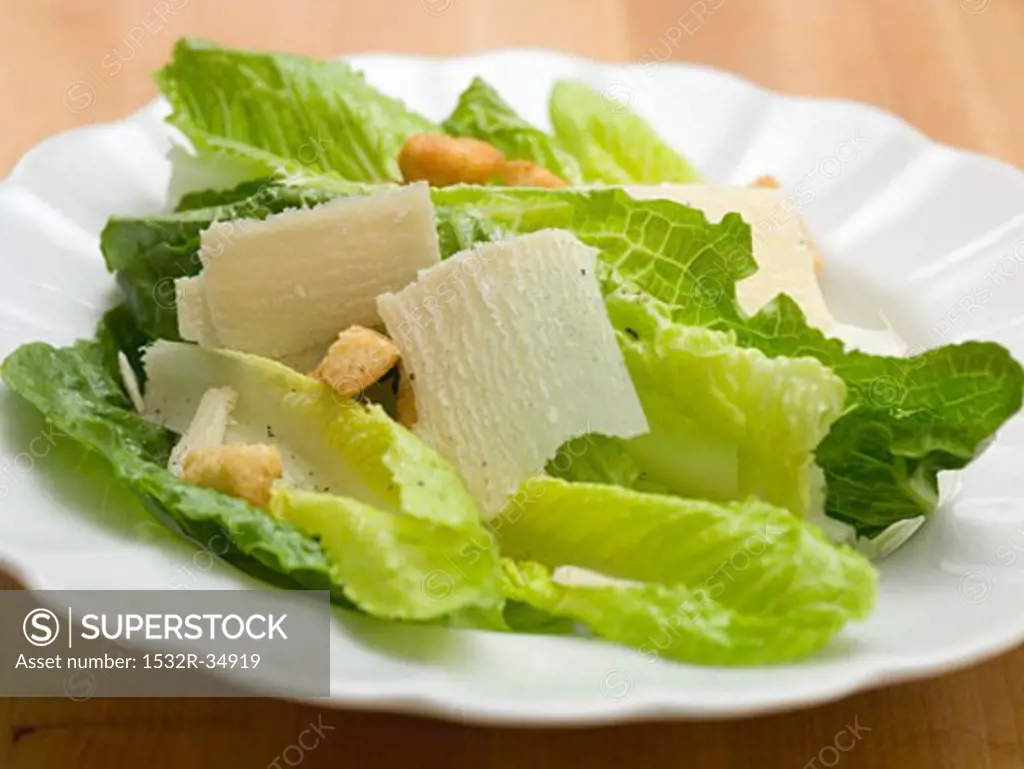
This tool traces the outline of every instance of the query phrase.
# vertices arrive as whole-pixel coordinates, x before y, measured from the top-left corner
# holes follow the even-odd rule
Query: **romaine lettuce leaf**
[[[565,616],[558,616],[536,606],[520,601],[508,599],[505,603],[503,611],[503,619],[507,627],[515,632],[538,634],[560,635],[571,634],[575,631],[575,620]],[[503,593],[507,594],[510,589],[517,590],[508,580],[504,572],[508,568],[507,563],[508,559],[503,559]]]
[[[422,619],[443,614],[469,603],[498,600],[496,549],[483,526],[477,509],[454,469],[429,447],[377,408],[340,397],[327,385],[270,360],[242,353],[214,350],[160,340],[144,353],[148,384],[145,400],[149,417],[180,434],[189,423],[202,394],[212,387],[230,387],[239,395],[225,442],[257,443],[271,440],[279,446],[284,462],[284,486],[275,495],[270,509],[319,539],[327,555],[332,575],[352,601],[374,615]],[[493,545],[478,549],[474,560],[462,559],[457,570],[453,565],[463,549],[483,540]],[[446,588],[433,594],[421,584],[436,572]]]
[[[455,109],[443,125],[445,132],[453,136],[470,137],[488,142],[502,151],[508,159],[519,159],[531,161],[544,167],[574,186],[589,181],[582,176],[579,165],[573,156],[560,147],[556,139],[522,119],[489,84],[477,76],[462,94]]]
[[[470,542],[465,531],[420,517],[384,510],[353,498],[286,488],[274,492],[269,509],[278,517],[293,524],[319,542],[326,556],[331,577],[352,603],[373,616],[411,620],[429,620],[456,612],[491,607],[499,611],[502,600],[500,587],[495,576],[496,550],[485,551],[480,559],[470,563],[462,556]]]
[[[151,510],[199,542],[208,543],[223,531],[233,545],[226,559],[238,562],[237,555],[251,559],[244,569],[256,562],[302,586],[319,589],[330,587],[326,561],[318,544],[299,530],[242,501],[184,482],[164,469],[174,440],[167,432],[137,415],[110,369],[109,350],[100,343],[83,341],[60,349],[40,342],[21,346],[4,360],[0,371],[6,384],[36,407],[51,425],[109,461],[112,473],[137,493]]]
[[[659,657],[685,662],[710,665],[753,665],[778,663],[802,658],[822,648],[845,624],[841,613],[824,606],[809,606],[801,612],[766,614],[734,610],[712,599],[706,589],[656,583],[618,584],[567,584],[557,581],[546,566],[533,562],[519,562],[504,558],[504,591],[508,600],[528,604],[535,610],[558,618],[580,622],[601,638],[636,647],[643,659],[651,661]]]
[[[273,177],[261,177],[244,180],[230,187],[193,190],[182,196],[175,206],[174,213],[182,213],[201,209],[222,207],[226,210],[231,210],[238,214],[233,218],[240,218],[245,215],[241,209],[228,208],[244,203],[256,209],[261,201],[269,204],[273,198],[283,197],[286,201],[292,196],[317,198],[319,191],[306,192],[300,189],[291,188],[282,181]]]
[[[808,326],[795,302],[781,295],[736,331],[741,344],[758,347],[770,356],[809,355],[827,365],[846,382],[849,394],[844,415],[835,422],[816,453],[827,479],[829,516],[854,525],[862,536],[874,536],[897,521],[933,512],[938,502],[937,472],[963,468],[985,448],[997,429],[1021,409],[1024,375],[1020,365],[999,343],[971,342],[946,345],[906,358],[890,358],[845,349],[841,343]]]
[[[612,184],[679,182],[697,182],[702,179],[696,169],[684,158],[659,137],[649,123],[632,111],[628,106],[595,91],[583,83],[572,81],[559,81],[553,88],[550,99],[550,114],[556,137],[579,161],[587,182]]]
[[[643,490],[663,490],[685,497],[725,502],[755,496],[802,517],[811,512],[820,512],[826,495],[821,471],[814,463],[814,451],[842,411],[845,392],[843,381],[813,358],[770,358],[755,349],[737,347],[734,334],[673,323],[660,313],[654,300],[614,293],[605,299],[623,355],[651,428],[647,434],[627,440],[589,436],[566,445],[549,465],[549,471],[564,478],[616,484]]]
[[[438,131],[433,123],[408,109],[402,102],[381,93],[366,83],[364,77],[343,62],[324,62],[299,56],[227,49],[205,41],[184,38],[175,47],[172,61],[156,74],[158,84],[174,110],[169,119],[193,143],[200,154],[213,153],[249,162],[255,176],[273,175],[293,180],[313,181],[323,176],[363,182],[394,181],[402,179],[397,164],[398,150],[410,134]]]
[[[367,411],[334,431],[355,430],[353,451],[361,456],[355,481],[381,483],[389,472],[394,487],[382,490],[401,510],[385,510],[331,495],[279,491],[271,504],[278,516],[229,496],[185,482],[165,468],[174,439],[166,430],[136,414],[115,377],[111,355],[116,352],[110,331],[119,325],[108,321],[99,340],[59,349],[40,343],[22,346],[7,358],[0,369],[5,383],[35,406],[54,427],[109,461],[110,471],[141,498],[153,512],[199,542],[210,542],[223,533],[232,544],[224,558],[263,578],[274,578],[286,585],[330,590],[338,600],[348,599],[371,614],[423,621],[478,606],[494,607],[499,601],[495,553],[474,543],[486,541],[482,529],[460,497],[458,483],[435,462],[429,449],[382,415]],[[417,586],[400,595],[381,587],[400,579]],[[471,545],[478,559],[467,564],[464,554]],[[361,542],[357,553],[344,543]],[[345,553],[345,564],[337,564],[338,552]],[[318,522],[326,512],[331,520]]]
[[[666,633],[672,640],[659,651],[675,659],[710,664],[753,664],[794,659],[820,648],[848,621],[868,616],[876,594],[876,574],[870,563],[850,548],[833,546],[817,531],[786,511],[757,500],[719,504],[664,495],[638,493],[615,486],[566,482],[549,477],[529,480],[504,511],[498,529],[504,555],[527,563],[505,562],[506,596],[552,614],[582,621],[600,635],[644,648]],[[582,568],[628,583],[560,585],[547,571],[564,565]]]
[[[736,282],[754,273],[750,228],[738,215],[729,214],[713,225],[700,212],[666,200],[636,201],[620,190],[548,191],[490,187],[455,187],[433,191],[441,226],[464,233],[484,233],[480,222],[487,221],[494,232],[519,233],[552,227],[571,230],[584,242],[599,248],[605,268],[605,294],[636,295],[661,303],[673,322],[731,332],[740,346],[758,349],[770,357],[815,358],[842,378],[848,390],[844,411],[817,450],[817,459],[828,480],[827,515],[854,525],[862,535],[872,535],[899,520],[933,512],[937,502],[937,472],[962,468],[978,454],[996,430],[1021,407],[1024,372],[1004,347],[992,342],[973,342],[939,347],[909,358],[890,358],[850,350],[807,324],[800,309],[789,297],[781,294],[753,316],[746,316],[736,301]]]

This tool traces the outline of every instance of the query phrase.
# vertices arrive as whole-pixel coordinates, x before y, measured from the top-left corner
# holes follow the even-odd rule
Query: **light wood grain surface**
[[[176,37],[197,34],[232,44],[328,55],[371,50],[456,54],[503,46],[548,46],[607,60],[636,61],[646,57],[713,63],[785,92],[866,100],[901,116],[940,140],[1024,164],[1024,1],[1016,0],[417,0],[0,0],[0,174],[5,174],[21,154],[45,136],[74,126],[124,116],[156,94],[149,73],[164,61]],[[982,665],[937,679],[871,692],[809,711],[743,721],[635,725],[613,728],[556,731],[474,728],[403,716],[332,712],[278,702],[257,700],[0,701],[0,768],[198,766],[311,767],[425,766],[466,767],[662,766],[798,768],[810,766],[995,769],[1024,768],[1024,649]]]

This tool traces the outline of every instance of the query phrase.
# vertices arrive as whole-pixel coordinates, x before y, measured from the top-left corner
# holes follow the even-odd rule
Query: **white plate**
[[[909,343],[926,347],[967,337],[999,340],[1024,360],[1024,275],[1024,174],[996,161],[937,145],[897,119],[865,105],[783,97],[719,71],[689,65],[613,66],[540,51],[507,51],[450,61],[381,55],[354,57],[372,82],[435,119],[443,117],[474,74],[487,78],[528,118],[545,125],[548,88],[559,76],[584,79],[616,100],[628,102],[715,181],[745,183],[764,173],[774,173],[790,191],[825,256],[825,289],[841,321],[878,324],[879,307]],[[648,660],[632,649],[592,640],[401,627],[339,612],[332,631],[332,705],[431,713],[469,721],[515,724],[580,724],[654,717],[734,716],[819,703],[873,685],[946,671],[1000,652],[1024,640],[1021,588],[1024,559],[1024,426],[1019,418],[1004,428],[995,444],[965,472],[945,478],[943,508],[914,540],[883,564],[879,604],[870,621],[848,628],[824,652],[799,664],[747,669],[708,668]],[[0,188],[0,353],[37,338],[61,345],[90,334],[100,314],[114,299],[114,284],[101,262],[97,236],[109,214],[144,214],[162,209],[169,175],[164,105],[156,102],[125,121],[70,132],[48,140],[29,153]],[[208,554],[161,534],[121,492],[89,473],[61,474],[55,457],[73,447],[49,445],[41,422],[4,392],[0,455],[0,555],[34,588],[212,588],[251,585],[247,577],[212,561]]]

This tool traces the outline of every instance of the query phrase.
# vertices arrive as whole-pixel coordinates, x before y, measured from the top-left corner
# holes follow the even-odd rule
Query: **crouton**
[[[504,154],[492,145],[476,139],[451,137],[440,134],[416,134],[407,138],[399,153],[398,164],[405,182],[426,181],[432,186],[447,186],[461,183],[470,184],[485,184],[497,177],[505,162]]]
[[[507,162],[502,169],[501,178],[507,186],[529,186],[553,189],[567,187],[568,183],[541,165],[524,160],[513,160]]]
[[[375,331],[359,326],[352,326],[340,333],[325,356],[309,375],[329,385],[337,392],[347,398],[357,395],[385,375],[399,361],[400,355],[398,348],[389,338]]]
[[[191,450],[185,456],[183,466],[183,479],[200,486],[213,489],[262,507],[269,503],[273,482],[283,476],[283,462],[277,445],[259,444],[230,444]]]

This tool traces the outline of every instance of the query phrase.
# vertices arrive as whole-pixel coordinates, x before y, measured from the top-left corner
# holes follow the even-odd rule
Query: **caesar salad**
[[[586,633],[690,664],[751,665],[797,660],[824,647],[847,623],[868,617],[879,578],[873,560],[937,509],[939,472],[964,468],[1022,404],[1022,367],[995,342],[965,342],[911,354],[894,334],[848,327],[832,317],[818,277],[827,264],[777,180],[768,175],[744,185],[713,184],[636,113],[581,82],[558,82],[549,97],[550,131],[529,123],[480,77],[470,82],[447,119],[437,124],[373,87],[347,63],[240,50],[186,38],[157,76],[175,134],[171,210],[143,217],[112,216],[101,234],[101,253],[123,296],[90,338],[60,349],[41,341],[24,345],[2,362],[2,378],[59,430],[108,460],[111,473],[167,524],[202,542],[221,535],[231,542],[225,561],[283,587],[327,589],[340,605],[386,620],[522,633]]]

